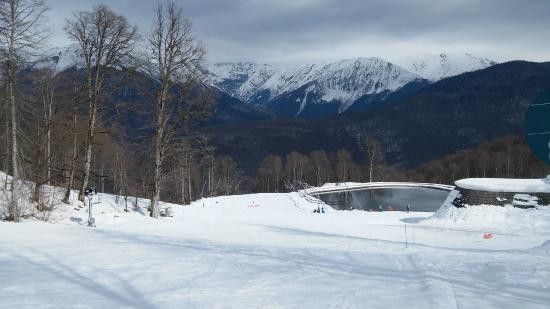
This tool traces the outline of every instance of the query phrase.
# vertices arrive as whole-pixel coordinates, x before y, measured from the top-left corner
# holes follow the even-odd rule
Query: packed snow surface
[[[127,202],[129,212],[124,212],[125,200],[121,198],[117,204],[113,195],[100,194],[92,200],[97,228],[86,227],[87,212],[75,202],[71,205],[58,205],[47,223],[28,219],[21,223],[0,222],[0,308],[114,308],[127,307],[150,308],[514,308],[550,308],[550,208],[520,209],[489,207],[460,209],[456,215],[444,207],[437,213],[338,211],[330,209],[324,214],[312,213],[319,205],[296,193],[284,194],[257,194],[203,199],[186,206],[162,203],[162,208],[172,207],[175,216],[153,219],[145,216],[148,200],[130,198]],[[489,232],[493,238],[483,239]]]
[[[540,179],[518,179],[496,178],[469,178],[456,181],[455,184],[459,187],[466,189],[493,192],[506,192],[529,193],[550,193],[550,178]]]

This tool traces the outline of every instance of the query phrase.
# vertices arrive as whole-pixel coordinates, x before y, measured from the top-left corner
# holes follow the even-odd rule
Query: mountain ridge
[[[205,64],[202,69],[206,80],[206,84],[235,99],[277,116],[287,118],[318,118],[346,112],[364,111],[374,107],[390,104],[398,98],[413,94],[430,84],[442,79],[491,66],[497,63],[486,58],[480,58],[467,53],[456,55],[442,53],[428,59],[415,60],[400,65],[375,57],[361,57],[330,62],[324,61],[316,63],[280,66],[250,62],[230,62]],[[57,73],[74,66],[81,67],[78,46],[72,45],[67,47],[50,49],[41,60],[41,66],[50,65]]]
[[[360,98],[372,96],[361,101],[363,105],[375,98],[373,105],[386,101],[386,97],[404,88],[411,89],[423,84],[432,83],[442,79],[492,66],[497,62],[485,58],[479,58],[468,53],[456,55],[442,53],[429,59],[416,60],[400,65],[375,57],[361,57],[330,62],[324,62],[283,67],[249,62],[231,62],[208,64],[205,69],[205,73],[209,78],[210,83],[222,91],[247,103],[263,106],[287,117],[300,117],[305,109],[312,110],[311,104],[324,105],[315,108],[330,110],[316,116],[323,116],[327,113],[342,113],[354,105]],[[356,107],[352,110],[361,109],[365,107]],[[283,105],[283,111],[277,109]],[[290,101],[285,102],[285,95]],[[417,86],[411,87],[411,83]]]

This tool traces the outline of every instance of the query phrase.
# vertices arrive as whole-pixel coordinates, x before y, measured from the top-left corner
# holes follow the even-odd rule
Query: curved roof
[[[360,183],[353,183],[328,183],[320,187],[316,187],[310,188],[303,190],[303,193],[311,195],[314,194],[318,194],[338,192],[351,191],[366,189],[383,188],[407,188],[411,187],[435,189],[449,191],[453,190],[454,186],[440,184],[426,183],[400,182],[382,182]]]

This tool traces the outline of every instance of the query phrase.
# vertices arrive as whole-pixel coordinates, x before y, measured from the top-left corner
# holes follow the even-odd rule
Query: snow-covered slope
[[[101,194],[93,199],[93,210],[97,227],[86,227],[87,211],[75,202],[71,206],[55,203],[63,189],[55,188],[48,196],[56,205],[48,223],[28,219],[18,224],[0,221],[0,308],[319,308],[548,308],[550,304],[550,207],[525,210],[487,207],[447,216],[442,212],[428,219],[432,213],[342,211],[312,212],[317,206],[296,193],[257,194],[208,198],[183,206],[163,203],[161,208],[172,207],[174,217],[150,218],[145,214],[149,200],[129,198],[127,213],[124,199],[117,200],[113,195]],[[0,201],[6,201],[5,193],[0,192]],[[4,177],[0,171],[0,188]]]
[[[57,47],[49,49],[44,52],[33,61],[35,68],[49,67],[57,73],[61,72],[73,66],[82,66],[83,62],[79,46],[75,44],[64,47]]]
[[[423,77],[433,82],[449,77],[486,68],[497,63],[487,58],[477,57],[468,53],[460,54],[452,54],[442,53],[440,54],[427,57],[420,59],[410,59],[403,64],[403,66],[410,71]]]
[[[220,63],[212,64],[207,66],[207,73],[211,83],[230,95],[243,101],[247,101],[251,96],[255,94],[276,71],[275,67],[265,64],[257,64],[249,62],[242,63]]]
[[[249,103],[268,102],[307,85],[312,85],[307,92],[314,93],[321,98],[320,103],[337,101],[342,104],[340,111],[344,110],[363,95],[379,93],[385,91],[395,91],[413,80],[422,79],[419,75],[410,72],[396,65],[378,58],[357,58],[330,63],[319,63],[300,65],[288,68],[276,67],[264,64],[243,63],[229,64],[214,64],[207,67],[211,81],[215,85],[227,93]]]
[[[84,66],[84,61],[82,57],[81,47],[77,44],[73,44],[65,47],[56,47],[48,49],[45,51],[33,61],[36,68],[37,67],[42,67],[49,66],[57,73],[61,72],[71,67],[75,66],[81,68]],[[128,57],[122,60],[121,66],[126,67],[133,67],[133,60]]]

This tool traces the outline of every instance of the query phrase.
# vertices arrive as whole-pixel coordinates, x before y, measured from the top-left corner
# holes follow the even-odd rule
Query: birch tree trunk
[[[161,85],[161,90],[159,94],[156,107],[155,124],[154,147],[154,157],[153,180],[153,191],[150,208],[151,210],[150,216],[156,218],[160,215],[160,211],[158,203],[160,199],[161,172],[163,155],[163,143],[165,120],[164,118],[165,114],[165,104],[168,91],[168,85],[166,81],[165,85]]]
[[[187,184],[188,182],[188,191],[189,203],[191,203],[192,199],[192,185],[191,166],[191,162],[192,158],[190,153],[189,155],[189,161],[187,165],[187,170],[188,170],[187,174],[188,178]]]
[[[15,97],[15,89],[16,79],[15,74],[16,66],[15,68],[14,41],[14,36],[15,26],[13,26],[10,34],[8,47],[7,72],[7,82],[8,96],[10,111],[10,119],[11,129],[10,133],[11,143],[11,167],[13,179],[12,184],[18,179],[18,164],[17,159],[18,155],[17,134],[17,107]],[[11,13],[14,14],[13,9],[12,9]],[[12,185],[12,189],[13,191],[14,186]]]
[[[10,167],[12,175],[11,188],[12,204],[9,208],[8,212],[8,217],[12,220],[18,222],[22,213],[15,196],[19,195],[16,192],[18,185],[21,171],[18,160],[20,148],[18,137],[19,124],[18,123],[18,111],[23,102],[17,98],[16,92],[17,78],[19,64],[21,64],[26,55],[37,49],[45,38],[45,34],[42,26],[46,9],[42,1],[34,0],[11,0],[7,1],[0,1],[0,44],[3,50],[6,51],[5,59],[6,63],[4,75],[5,77],[9,115],[8,120],[10,124],[10,133],[9,137],[10,143]]]
[[[11,73],[8,78],[8,88],[10,107],[11,139],[11,166],[12,174],[13,178],[12,183],[16,181],[19,176],[18,171],[18,164],[17,160],[18,154],[17,131],[17,111],[14,91],[15,83],[12,79]]]
[[[94,99],[92,85],[92,81],[91,66],[89,66],[88,71],[87,83],[88,91],[88,97],[90,104],[88,124],[87,131],[87,136],[85,150],[84,172],[82,185],[80,189],[78,198],[80,201],[84,201],[84,192],[88,186],[89,178],[91,167],[92,154],[94,138],[95,128],[97,109]],[[99,71],[99,68],[95,69]]]
[[[64,197],[62,201],[68,204],[70,201],[70,194],[74,184],[74,178],[75,174],[77,157],[78,153],[78,138],[76,130],[77,128],[77,112],[75,107],[73,113],[73,123],[72,130],[73,134],[72,149],[72,154],[70,164],[70,170],[67,185]]]
[[[131,55],[133,42],[136,37],[136,27],[131,27],[125,17],[117,14],[104,5],[99,5],[89,12],[83,11],[75,13],[72,19],[68,19],[65,29],[70,38],[78,44],[86,67],[86,82],[89,105],[89,113],[83,173],[83,180],[79,195],[79,200],[84,201],[84,191],[89,184],[95,133],[95,128],[98,117],[98,110],[102,102],[102,95],[106,70],[113,68],[125,57]]]
[[[151,202],[149,208],[151,217],[157,218],[160,214],[159,203],[163,173],[162,169],[165,151],[171,144],[171,138],[178,127],[171,124],[178,121],[173,113],[177,104],[181,104],[180,99],[185,96],[175,97],[171,92],[174,87],[180,87],[184,89],[194,82],[196,66],[202,61],[203,51],[201,47],[196,45],[191,34],[191,25],[182,15],[181,9],[177,8],[173,2],[169,0],[166,10],[161,1],[157,6],[153,28],[149,36],[148,41],[150,47],[146,66],[150,76],[158,80],[158,89],[156,95],[155,113],[153,122],[154,130],[152,155],[153,183]]]

